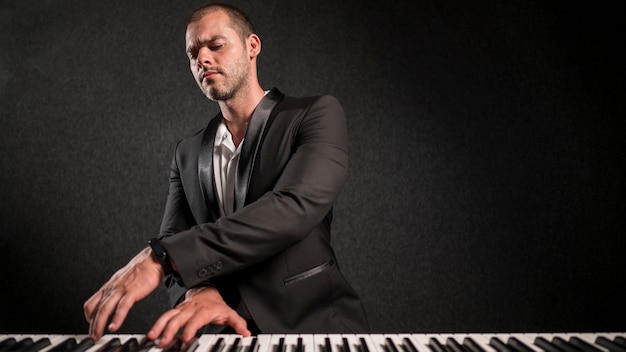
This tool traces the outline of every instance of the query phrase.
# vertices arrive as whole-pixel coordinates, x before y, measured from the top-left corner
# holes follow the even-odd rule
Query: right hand
[[[102,337],[107,321],[112,318],[107,330],[113,332],[119,329],[133,305],[156,289],[164,277],[164,270],[149,247],[141,251],[125,266],[119,270],[91,297],[84,303],[84,315],[90,325],[89,334],[96,342]]]
[[[159,339],[159,347],[166,347],[172,342],[181,328],[183,328],[182,333],[178,337],[184,345],[188,344],[195,336],[197,331],[204,326],[208,324],[212,324],[232,327],[237,333],[243,336],[251,336],[251,332],[248,330],[246,321],[234,310],[227,305],[216,288],[212,287],[199,287],[188,290],[183,301],[172,309],[164,313],[155,323],[147,334],[148,338],[154,340]]]

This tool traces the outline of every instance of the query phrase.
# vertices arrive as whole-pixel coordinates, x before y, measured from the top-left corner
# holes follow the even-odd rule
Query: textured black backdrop
[[[263,46],[259,71],[264,88],[277,87],[289,95],[334,94],[346,109],[351,139],[351,175],[337,205],[333,239],[344,271],[361,295],[375,331],[585,331],[626,330],[624,165],[626,157],[620,120],[624,119],[624,5],[596,2],[582,6],[556,1],[273,1],[237,2],[256,22]],[[183,42],[185,18],[202,1],[92,0],[3,0],[0,5],[0,95],[2,166],[0,189],[0,256],[2,263],[0,298],[0,332],[85,333],[81,304],[157,232],[167,191],[167,170],[175,141],[201,128],[218,108],[201,95],[188,71]],[[163,290],[134,307],[123,331],[142,333],[166,306]]]

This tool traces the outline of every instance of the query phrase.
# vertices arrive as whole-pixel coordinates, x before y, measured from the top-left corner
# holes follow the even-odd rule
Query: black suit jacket
[[[331,238],[332,206],[346,179],[348,170],[347,135],[344,112],[338,101],[330,96],[300,98],[286,97],[274,88],[260,102],[253,115],[242,146],[235,188],[235,213],[220,218],[218,199],[214,183],[212,159],[214,139],[222,114],[212,119],[206,128],[178,143],[171,167],[169,194],[161,228],[164,246],[176,265],[180,279],[166,279],[172,303],[178,301],[186,288],[200,285],[216,285],[229,305],[236,309],[242,299],[249,313],[263,333],[312,333],[367,332],[369,328],[360,299],[342,275],[330,242]]]

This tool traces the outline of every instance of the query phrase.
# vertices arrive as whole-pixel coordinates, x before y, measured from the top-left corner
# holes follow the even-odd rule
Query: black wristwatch
[[[166,275],[173,274],[174,272],[173,268],[170,261],[166,251],[160,240],[158,238],[154,238],[150,240],[149,239],[148,243],[159,262],[162,266]]]

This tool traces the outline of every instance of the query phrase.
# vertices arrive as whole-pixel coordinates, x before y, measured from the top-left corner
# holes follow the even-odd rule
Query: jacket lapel
[[[205,203],[209,213],[211,221],[215,221],[220,218],[219,205],[214,181],[213,160],[213,155],[214,139],[222,117],[221,113],[214,118],[213,117],[205,130],[201,141],[201,145],[198,156],[198,176]]]
[[[237,170],[237,176],[235,184],[235,211],[241,209],[245,204],[245,200],[249,185],[251,173],[257,156],[257,152],[266,123],[273,109],[285,97],[278,89],[274,88],[260,101],[251,118],[242,147],[240,158]]]

